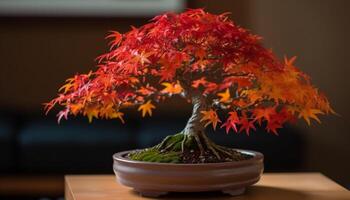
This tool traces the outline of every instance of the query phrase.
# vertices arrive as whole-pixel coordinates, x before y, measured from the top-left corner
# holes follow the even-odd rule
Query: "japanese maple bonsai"
[[[294,121],[296,117],[303,118],[310,124],[310,118],[320,122],[317,115],[333,112],[326,97],[313,87],[308,76],[294,66],[295,57],[281,61],[269,50],[265,49],[260,42],[261,38],[234,24],[228,17],[226,13],[219,15],[210,14],[201,9],[194,9],[179,14],[167,13],[156,17],[149,23],[139,28],[132,27],[131,31],[123,34],[114,31],[106,38],[111,38],[110,52],[98,57],[98,67],[96,71],[77,75],[67,80],[58,97],[46,104],[47,112],[57,104],[64,107],[58,114],[58,120],[67,119],[69,114],[87,116],[90,122],[93,118],[119,119],[124,124],[123,108],[137,106],[143,117],[147,115],[151,116],[156,103],[160,103],[178,94],[193,104],[192,114],[182,132],[167,137],[156,146],[142,150],[132,151],[122,155],[127,159],[146,162],[181,163],[245,162],[255,155],[217,145],[210,140],[205,133],[205,127],[211,124],[215,130],[219,122],[226,131],[243,132],[247,134],[258,125],[265,126],[266,130],[274,134],[287,122]],[[224,110],[227,116],[220,119],[217,113],[218,108]]]

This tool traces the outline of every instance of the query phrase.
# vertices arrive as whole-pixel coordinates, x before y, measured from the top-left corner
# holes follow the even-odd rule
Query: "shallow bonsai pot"
[[[167,194],[169,192],[191,192],[214,191],[220,191],[234,196],[243,194],[247,186],[254,184],[259,180],[264,168],[263,163],[263,155],[258,152],[237,149],[237,151],[254,156],[247,160],[230,162],[212,163],[188,164],[161,163],[136,161],[126,158],[127,154],[133,151],[126,151],[117,153],[112,156],[114,161],[113,168],[118,182],[126,186],[133,188],[143,196],[154,197]]]

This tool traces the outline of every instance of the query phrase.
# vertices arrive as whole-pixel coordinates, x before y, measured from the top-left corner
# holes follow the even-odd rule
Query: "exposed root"
[[[183,138],[181,142],[181,152],[183,153],[185,148],[185,144],[188,138],[188,135],[184,134]]]
[[[217,145],[208,138],[205,133],[205,125],[201,121],[201,111],[206,110],[206,102],[199,93],[192,96],[193,109],[192,114],[187,123],[183,131],[177,134],[168,136],[159,144],[154,147],[154,148],[162,153],[165,153],[171,151],[182,153],[182,155],[190,153],[196,152],[196,156],[200,158],[200,160],[205,160],[205,156],[221,160],[227,158],[233,158],[236,156],[232,154],[232,150],[227,149],[221,146]]]
[[[203,131],[199,131],[198,133],[186,134],[183,131],[177,134],[167,136],[163,141],[154,147],[156,149],[162,152],[174,151],[184,153],[186,150],[186,148],[196,149],[197,148],[200,152],[200,157],[207,155],[206,151],[210,151],[219,161],[222,158],[231,158],[229,159],[235,158],[231,151],[224,147],[216,144],[211,140],[207,136]],[[195,143],[192,142],[195,141]]]
[[[221,158],[219,153],[223,154],[229,157],[230,158],[234,158],[234,155],[224,147],[216,144],[209,139],[206,135],[206,134],[203,133],[201,136],[203,137],[203,139],[205,142],[206,147],[219,159]]]
[[[157,145],[156,146],[157,149],[162,149],[163,147],[172,136],[173,135],[169,135],[165,137],[162,141],[162,142]]]
[[[206,146],[218,159],[222,159],[221,158],[215,147],[216,145],[203,133],[201,135],[203,138]]]
[[[174,135],[170,135],[165,138],[161,143],[155,146],[156,149],[163,152],[168,151],[180,151],[181,149],[182,154],[185,150],[187,145],[188,146],[192,146],[190,144],[191,141],[189,139],[190,136],[187,135],[182,132],[179,133]]]
[[[211,140],[207,137],[203,131],[196,132],[189,132],[187,133],[181,132],[177,134],[168,136],[160,143],[153,147],[132,152],[127,156],[133,160],[153,162],[178,163],[202,163],[221,162],[238,161],[251,158],[248,156],[243,154],[232,149],[217,145]]]
[[[200,156],[203,156],[204,154],[204,148],[201,141],[199,136],[197,135],[199,134],[194,134],[194,138],[195,138],[197,144],[200,151]]]
[[[170,144],[161,150],[165,151],[169,150],[174,147],[174,145],[178,142],[175,141],[171,143]]]
[[[181,133],[175,135],[168,141],[170,142],[164,149],[164,151],[171,150],[178,150],[178,146],[184,135]]]
[[[234,157],[231,152],[230,152],[225,149],[226,148],[215,144],[214,142],[213,144],[214,148],[218,151],[232,158],[233,157]]]

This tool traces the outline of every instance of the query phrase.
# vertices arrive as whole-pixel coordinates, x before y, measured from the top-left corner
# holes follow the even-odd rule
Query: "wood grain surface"
[[[257,184],[249,187],[245,195],[234,197],[217,192],[193,193],[171,193],[160,198],[166,200],[175,200],[179,199],[183,200],[202,199],[213,199],[226,200],[230,199],[235,200],[260,200],[264,199],[275,200],[290,200],[294,199],[301,200],[350,200],[350,192],[320,173],[265,173]],[[121,185],[117,183],[114,175],[75,175],[73,176],[65,176],[65,194],[66,200],[126,200],[151,199],[142,197],[130,188]]]

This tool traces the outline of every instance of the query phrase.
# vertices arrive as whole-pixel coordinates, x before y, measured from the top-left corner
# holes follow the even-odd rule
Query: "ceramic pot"
[[[247,160],[230,162],[212,163],[188,164],[161,163],[136,161],[125,158],[130,151],[119,152],[113,155],[114,163],[113,168],[117,178],[117,181],[123,185],[133,188],[143,196],[154,197],[167,194],[169,192],[191,192],[214,191],[221,191],[234,196],[243,194],[247,186],[254,184],[259,180],[264,168],[263,163],[263,155],[258,152],[236,149],[242,153],[254,156]]]

